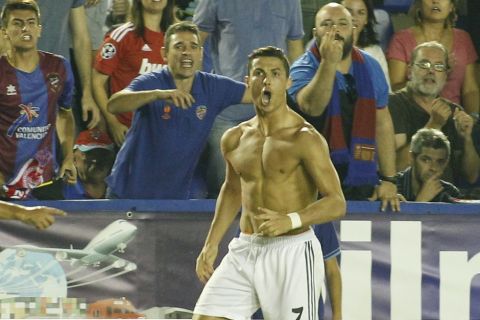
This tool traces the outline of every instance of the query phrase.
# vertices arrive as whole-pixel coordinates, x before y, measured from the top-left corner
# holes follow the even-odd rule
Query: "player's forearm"
[[[205,242],[205,246],[218,246],[227,231],[240,210],[241,204],[241,191],[229,187],[225,182],[222,187],[216,204],[215,215]]]
[[[323,194],[321,199],[311,204],[305,208],[298,211],[301,218],[302,224],[304,226],[317,224],[321,224],[332,221],[341,219],[345,215],[346,211],[346,202],[342,192],[339,187],[338,192],[329,194]]]
[[[107,110],[113,114],[131,111],[133,111],[139,108],[144,105],[159,99],[159,94],[160,90],[156,90],[140,91],[136,92],[127,90],[123,90],[116,93],[112,96],[110,98],[107,105]]]
[[[395,145],[391,142],[394,141],[394,132],[392,120],[389,112],[387,107],[381,110],[377,110],[376,115],[376,136],[377,148],[380,171],[382,175],[387,176],[393,176],[396,174],[395,159]]]
[[[331,63],[322,62],[311,82],[300,91],[297,96],[297,101],[302,111],[311,116],[319,116],[323,114],[331,98],[334,85],[336,70],[336,65]]]

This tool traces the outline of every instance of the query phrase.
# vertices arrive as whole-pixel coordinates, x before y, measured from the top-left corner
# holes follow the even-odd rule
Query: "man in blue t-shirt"
[[[245,84],[227,78],[198,71],[201,65],[202,54],[197,27],[190,22],[181,22],[171,26],[167,31],[165,37],[165,46],[161,51],[167,66],[160,70],[137,77],[128,87],[112,96],[108,104],[108,110],[114,113],[135,110],[132,126],[127,134],[125,142],[118,154],[111,174],[107,179],[110,197],[137,199],[187,199],[196,191],[191,188],[195,168],[215,118],[221,111],[230,105],[247,102],[251,100],[245,90]]]
[[[396,190],[396,186],[393,182],[395,173],[395,152],[393,142],[393,124],[387,107],[388,95],[388,86],[379,63],[371,56],[353,46],[353,34],[352,17],[346,8],[336,3],[329,3],[321,8],[316,15],[316,22],[314,31],[316,40],[310,49],[291,66],[292,85],[288,91],[298,105],[298,110],[328,141],[331,158],[339,175],[346,198],[351,200],[378,199],[382,200],[382,211],[389,205],[396,211],[400,209]],[[379,181],[377,173],[378,166],[380,170],[380,185],[375,187]]]

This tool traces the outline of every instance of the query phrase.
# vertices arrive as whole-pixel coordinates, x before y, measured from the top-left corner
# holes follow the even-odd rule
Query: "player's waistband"
[[[316,238],[315,234],[310,227],[308,230],[302,233],[294,235],[290,235],[273,237],[269,237],[254,233],[255,234],[250,234],[240,233],[239,238],[241,240],[250,242],[253,245],[263,246],[282,245],[308,241],[312,240]]]

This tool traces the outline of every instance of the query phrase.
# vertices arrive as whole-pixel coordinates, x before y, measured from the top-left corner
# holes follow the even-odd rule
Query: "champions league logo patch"
[[[59,75],[56,73],[50,73],[52,74],[48,74],[47,77],[50,89],[54,92],[58,92],[61,86],[61,83]]]
[[[102,48],[101,55],[103,59],[108,59],[106,60],[113,58],[113,57],[116,53],[116,49],[114,45],[110,43],[106,43]]]
[[[205,117],[207,113],[207,107],[203,105],[196,107],[196,115],[198,119],[203,120]]]

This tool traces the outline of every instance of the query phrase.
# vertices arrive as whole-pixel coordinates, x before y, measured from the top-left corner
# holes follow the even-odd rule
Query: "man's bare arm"
[[[63,157],[62,163],[60,169],[59,176],[65,179],[69,183],[76,183],[77,179],[77,172],[73,162],[73,152],[75,129],[75,124],[73,114],[71,109],[66,109],[60,108],[58,113],[56,122],[58,139],[60,144]]]
[[[303,41],[302,39],[298,39],[296,40],[287,40],[288,58],[288,59],[291,65],[298,57],[299,57],[303,54],[304,50]]]
[[[336,30],[334,26],[331,31],[326,33],[323,37],[319,50],[322,58],[320,65],[310,83],[300,90],[297,95],[297,102],[303,112],[311,116],[318,116],[322,115],[331,98],[333,90],[337,66],[342,61],[343,42],[335,39]]]
[[[319,224],[342,218],[345,214],[346,210],[346,204],[337,173],[331,161],[327,144],[324,138],[317,132],[313,130],[307,133],[303,133],[298,142],[301,146],[303,155],[301,160],[305,167],[307,173],[315,184],[321,196],[322,197],[305,208],[298,211],[303,225],[308,225]]]
[[[58,209],[41,206],[33,207],[27,207],[16,204],[0,201],[0,219],[9,219],[18,220],[24,223],[29,224],[39,229],[44,229],[50,226],[55,220],[54,215],[63,216],[67,214],[63,211]]]
[[[342,282],[340,270],[336,257],[333,257],[324,261],[326,281],[332,310],[332,320],[342,320]]]
[[[396,160],[395,146],[392,142],[394,139],[394,131],[393,124],[388,107],[381,109],[377,109],[376,114],[376,138],[380,173],[384,176],[389,177],[395,176],[396,171],[395,158]],[[397,196],[397,188],[395,184],[390,182],[382,181],[377,191],[378,198],[382,201],[381,210],[385,210],[389,204],[393,211],[400,211],[400,202]]]
[[[85,10],[84,5],[76,8],[71,9],[70,16],[70,25],[72,32],[72,38],[75,61],[77,65],[82,87],[82,117],[83,121],[87,121],[88,117],[88,113],[91,113],[91,120],[88,124],[88,128],[92,128],[96,126],[100,120],[100,112],[93,97],[91,80],[92,58],[92,52],[91,43],[87,26]]]
[[[213,265],[218,253],[218,247],[223,237],[241,208],[241,186],[240,177],[235,171],[229,162],[226,160],[226,175],[224,184],[222,186],[216,205],[215,214],[202,250],[197,259],[196,271],[199,278],[205,284],[213,273]],[[237,132],[230,129],[222,138],[221,143],[223,156],[235,146],[238,139]]]
[[[172,102],[177,106],[184,108],[188,108],[195,101],[191,94],[178,89],[168,90],[159,90],[133,91],[125,89],[114,94],[109,100],[107,106],[108,111],[114,114],[124,112],[133,111],[148,103],[158,100],[167,100]]]

